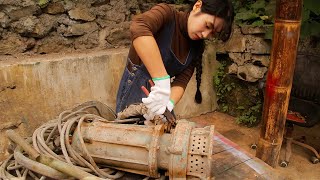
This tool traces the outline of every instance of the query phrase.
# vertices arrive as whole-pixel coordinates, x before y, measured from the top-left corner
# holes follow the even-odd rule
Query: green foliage
[[[261,117],[261,104],[262,98],[261,100],[260,92],[257,88],[255,84],[250,84],[237,78],[233,78],[233,76],[226,73],[226,67],[232,62],[228,56],[221,55],[216,58],[220,63],[216,73],[213,78],[214,84],[215,89],[217,97],[217,102],[219,106],[219,111],[230,114],[231,115],[237,117],[236,120],[239,123],[250,126],[256,125],[259,121]]]
[[[218,100],[219,105],[220,103],[221,110],[222,112],[226,112],[229,110],[229,106],[227,104],[225,97],[225,95],[233,89],[235,88],[235,84],[233,83],[226,83],[225,84],[224,79],[226,76],[225,69],[227,64],[226,61],[222,61],[219,63],[221,63],[218,69],[216,74],[213,79],[214,81],[214,85],[216,89],[216,93]]]
[[[271,27],[268,29],[267,30],[264,36],[264,39],[268,39],[271,40],[273,35],[273,27]]]
[[[265,24],[271,24],[272,22],[272,14],[268,13],[269,5],[272,3],[268,3],[264,0],[243,0],[245,1],[234,0],[233,2],[235,9],[235,14],[236,12],[235,19],[235,23],[239,25],[244,25],[261,26]]]
[[[174,0],[174,3],[177,4],[182,4],[186,1],[184,0]]]
[[[268,24],[273,24],[276,5],[276,0],[241,0],[243,1],[236,0],[232,0],[235,8],[235,23],[239,25],[245,25],[260,26]],[[311,36],[320,37],[320,5],[319,0],[303,0],[303,6],[302,17],[300,38],[303,39]],[[273,28],[269,28],[265,35],[265,39],[272,39]]]
[[[47,6],[47,4],[51,1],[49,0],[38,0],[38,5],[42,8],[46,6]]]
[[[228,112],[229,108],[229,107],[226,103],[222,103],[221,107],[221,111],[224,112]]]
[[[313,36],[320,37],[320,3],[317,1],[319,0],[303,0],[302,22],[301,25],[301,32],[300,36],[301,38],[305,38],[311,36]]]
[[[320,15],[320,5],[318,0],[303,0],[303,4],[304,8],[305,8],[310,11],[316,14],[316,15]]]
[[[246,110],[244,107],[240,106],[237,108],[240,110],[242,110],[242,115],[236,118],[236,122],[240,124],[244,124],[250,126],[254,125],[257,121],[259,116],[261,116],[262,106],[261,101],[258,101],[255,105]]]

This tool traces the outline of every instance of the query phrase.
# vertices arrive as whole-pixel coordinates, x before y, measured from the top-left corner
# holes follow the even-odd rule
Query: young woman
[[[224,41],[228,39],[230,35],[234,14],[231,0],[198,0],[193,5],[189,12],[179,12],[167,4],[158,4],[150,10],[134,18],[130,27],[132,41],[132,45],[129,52],[127,64],[118,90],[116,111],[117,113],[123,110],[131,104],[143,102],[148,109],[148,114],[143,116],[147,119],[152,119],[154,115],[162,115],[167,107],[171,112],[175,104],[179,102],[192,75],[196,67],[196,75],[197,85],[196,100],[197,104],[202,102],[201,94],[199,89],[201,81],[202,65],[202,54],[204,50],[204,39],[213,37],[218,38]],[[148,98],[141,89],[141,86],[145,86],[150,92]],[[151,78],[154,82],[154,86],[150,87],[149,81]]]

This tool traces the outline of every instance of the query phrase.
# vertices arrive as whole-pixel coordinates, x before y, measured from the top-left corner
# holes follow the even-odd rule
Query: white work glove
[[[163,114],[165,111],[170,99],[170,94],[171,92],[170,87],[171,89],[170,82],[170,76],[169,75],[159,78],[154,78],[152,79],[155,85],[152,88],[151,86],[151,91],[148,97],[146,98],[142,98],[142,101],[148,109],[151,112],[157,115]]]
[[[149,121],[147,120],[153,120],[156,114],[152,112],[149,110],[148,110],[146,114],[143,114],[143,118],[144,116],[145,120]]]
[[[143,117],[147,120],[153,120],[156,115],[156,114],[149,110],[148,110],[146,114],[143,115]],[[170,112],[172,111],[174,107],[174,103],[173,100],[170,100],[168,103],[167,107]],[[163,115],[158,115],[162,118],[163,117],[165,119]]]
[[[171,113],[174,107],[174,101],[170,99],[167,105],[168,110],[169,110]]]

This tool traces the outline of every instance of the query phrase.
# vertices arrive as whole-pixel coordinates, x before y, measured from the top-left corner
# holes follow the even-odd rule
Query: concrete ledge
[[[1,122],[0,127],[0,160],[6,153],[8,142],[4,135],[5,129],[16,129],[21,135],[28,136],[32,135],[33,131],[44,122],[53,119],[63,111],[71,108],[78,104],[92,100],[100,101],[115,109],[116,97],[118,86],[123,70],[125,66],[128,49],[117,49],[94,52],[61,55],[46,55],[30,58],[21,57],[21,58],[0,61],[0,118]],[[215,110],[216,106],[216,102],[212,84],[212,77],[214,69],[213,59],[215,59],[214,51],[210,51],[205,57],[204,66],[204,73],[201,87],[203,95],[203,103],[199,105],[194,104],[195,84],[195,78],[193,77],[183,98],[177,106],[175,111],[179,118],[185,118],[198,115]]]

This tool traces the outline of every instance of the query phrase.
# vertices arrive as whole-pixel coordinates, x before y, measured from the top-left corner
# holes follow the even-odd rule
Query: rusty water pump
[[[123,171],[130,172],[156,178],[162,178],[164,174],[171,179],[206,179],[211,178],[213,173],[211,168],[212,162],[213,140],[214,126],[208,126],[204,128],[196,128],[195,123],[184,120],[178,120],[175,129],[169,129],[166,123],[147,126],[145,125],[136,125],[141,121],[134,118],[121,120],[116,118],[115,113],[106,105],[96,101],[91,101],[81,104],[73,109],[62,112],[58,118],[47,122],[34,131],[32,138],[26,141],[11,130],[6,134],[17,146],[11,156],[0,165],[0,179],[11,179],[15,177],[25,179],[37,177],[41,179],[48,177],[55,179],[63,179],[73,177],[79,179],[84,179],[88,178],[95,179],[117,179],[124,175]],[[135,123],[133,124],[123,124],[125,123]]]
[[[184,120],[179,120],[175,129],[172,130],[171,133],[164,133],[164,124],[153,126],[147,126],[120,124],[105,123],[100,121],[95,121],[86,123],[82,123],[81,127],[77,129],[73,135],[72,144],[73,148],[78,150],[83,149],[80,153],[88,155],[96,162],[116,169],[148,176],[156,178],[160,176],[158,171],[161,169],[167,171],[167,175],[172,179],[179,178],[195,178],[206,179],[211,177],[211,160],[213,144],[212,145],[214,126],[208,126],[204,128],[196,128],[195,123]]]

